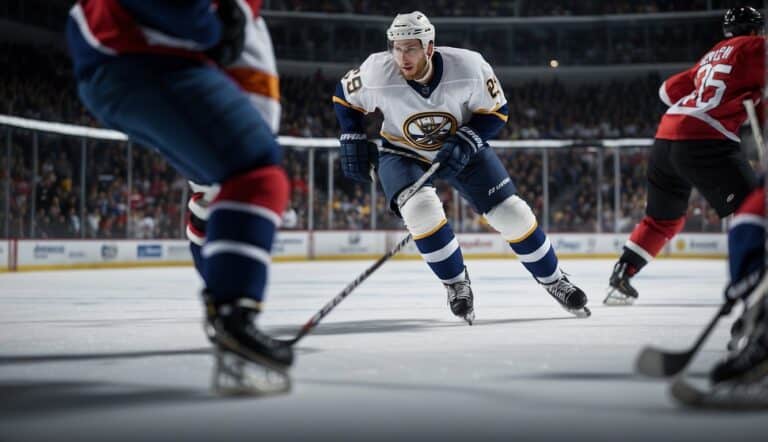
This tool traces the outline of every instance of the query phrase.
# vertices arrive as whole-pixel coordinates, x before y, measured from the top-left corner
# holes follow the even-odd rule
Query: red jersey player
[[[669,107],[660,122],[649,158],[646,215],[634,229],[624,246],[622,255],[614,267],[605,304],[631,304],[639,295],[630,284],[630,278],[655,257],[669,240],[683,229],[691,189],[695,186],[721,218],[732,214],[756,186],[757,179],[739,145],[738,129],[748,119],[742,101],[749,98],[760,104],[765,83],[765,40],[763,36],[764,18],[760,12],[750,7],[729,8],[724,17],[723,30],[726,38],[711,49],[692,68],[668,78],[659,89],[660,98]]]

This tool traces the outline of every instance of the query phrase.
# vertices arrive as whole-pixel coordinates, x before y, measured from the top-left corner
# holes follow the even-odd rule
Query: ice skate
[[[629,263],[622,261],[618,261],[615,265],[609,281],[609,287],[607,295],[603,302],[606,305],[632,305],[638,297],[638,292],[629,282],[630,278],[628,271]]]
[[[722,382],[754,383],[761,381],[768,375],[768,325],[761,323],[754,330],[743,349],[733,354],[724,361],[717,364],[711,373],[710,378],[713,384],[718,384]]]
[[[206,298],[206,314],[205,327],[206,333],[215,346],[215,363],[212,379],[212,388],[216,393],[224,395],[257,395],[281,393],[289,391],[291,384],[288,369],[293,361],[293,351],[291,347],[264,334],[256,327],[255,320],[259,312],[253,300],[246,298],[241,298],[235,301],[224,303],[216,303]]]
[[[475,317],[473,306],[473,293],[471,288],[471,284],[466,267],[464,273],[466,279],[450,284],[444,284],[447,291],[447,298],[448,304],[453,314],[467,321],[471,326]]]
[[[592,313],[586,306],[588,300],[586,295],[582,290],[571,283],[564,274],[560,279],[550,284],[541,284],[547,291],[565,310],[579,317],[589,317]]]

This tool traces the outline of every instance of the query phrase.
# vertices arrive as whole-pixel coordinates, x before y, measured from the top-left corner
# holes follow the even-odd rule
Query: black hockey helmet
[[[753,30],[759,34],[763,33],[764,21],[763,13],[752,7],[746,6],[728,9],[723,18],[723,32],[725,37],[732,37],[750,34]]]

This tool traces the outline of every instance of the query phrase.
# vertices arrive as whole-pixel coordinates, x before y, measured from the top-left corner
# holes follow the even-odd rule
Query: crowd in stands
[[[126,143],[111,143],[90,140],[86,144],[85,165],[82,164],[82,143],[75,138],[52,135],[37,135],[37,168],[34,163],[33,136],[29,131],[15,131],[11,138],[10,211],[9,236],[16,237],[56,238],[176,238],[182,235],[182,208],[186,204],[187,184],[157,153],[147,149],[131,148],[132,175],[128,176],[128,148]]]
[[[184,226],[186,182],[153,151],[133,146],[129,162],[127,143],[87,141],[85,165],[81,161],[82,139],[55,135],[37,135],[36,162],[32,131],[0,129],[0,146],[10,141],[11,156],[0,153],[0,230],[8,223],[10,237],[182,237]],[[510,104],[510,118],[499,139],[580,138],[652,137],[662,108],[656,94],[660,78],[652,76],[570,88],[555,81],[533,82],[504,88]],[[351,182],[343,178],[336,158],[333,163],[332,192],[329,185],[328,151],[314,150],[314,183],[309,183],[310,150],[286,148],[285,162],[292,186],[291,203],[285,215],[285,228],[308,229],[311,216],[314,229],[389,229],[403,226],[391,212],[379,188],[374,199],[370,186]],[[91,126],[97,124],[77,101],[67,59],[63,55],[41,50],[22,49],[0,45],[0,59],[7,68],[0,75],[0,113]],[[605,151],[602,180],[598,187],[598,157],[595,149],[581,148],[547,152],[548,225],[551,231],[614,231],[612,151]],[[338,130],[330,99],[336,80],[318,72],[309,77],[285,77],[281,79],[284,112],[280,134],[307,137],[337,137]],[[540,216],[544,210],[543,158],[541,149],[497,151],[524,198]],[[643,214],[645,195],[644,184],[645,148],[621,152],[621,204],[620,231],[629,231]],[[487,223],[455,198],[453,190],[441,185],[440,194],[446,204],[446,212],[458,231],[487,231]],[[692,200],[690,230],[721,231],[720,221],[699,197]],[[368,126],[369,137],[376,138],[380,116],[373,115]],[[602,224],[598,226],[598,188],[602,196]],[[6,184],[10,190],[10,200],[6,196]],[[5,205],[11,208],[6,218]]]
[[[561,67],[574,66],[643,63],[679,63],[693,61],[722,37],[720,13],[685,18],[636,20],[632,18],[618,19],[596,19],[588,23],[577,19],[563,22],[556,20],[546,22],[530,20],[473,22],[454,20],[442,23],[435,19],[437,31],[436,44],[478,50],[493,66],[534,66],[546,68],[552,60],[557,60]],[[388,22],[361,18],[360,23],[343,18],[326,18],[315,15],[302,17],[276,15],[266,17],[276,51],[283,59],[310,61],[348,63],[355,60],[359,63],[368,54],[386,49],[385,30]]]
[[[344,13],[391,16],[394,11],[421,10],[436,17],[479,16],[495,17],[514,16],[548,16],[579,15],[621,14],[698,11],[710,9],[723,9],[735,6],[747,5],[762,7],[762,0],[621,0],[613,1],[589,0],[396,0],[263,0],[263,10],[307,12]],[[30,24],[57,31],[62,29],[67,13],[74,0],[4,0],[0,5],[0,17]]]
[[[745,4],[745,1],[729,0],[622,0],[614,1],[592,0],[517,0],[510,1],[494,0],[310,0],[264,0],[264,8],[272,10],[335,13],[373,14],[389,16],[394,11],[408,11],[413,10],[432,11],[433,16],[488,16],[492,17],[511,16],[591,15],[697,11],[712,9],[722,9]],[[760,0],[750,2],[756,7],[762,7]]]
[[[580,15],[629,14],[654,13],[695,11],[702,11],[710,9],[724,9],[736,6],[750,5],[757,7],[762,7],[761,1],[723,0],[620,0],[614,1],[592,0],[538,0],[534,1],[521,1],[521,16]]]

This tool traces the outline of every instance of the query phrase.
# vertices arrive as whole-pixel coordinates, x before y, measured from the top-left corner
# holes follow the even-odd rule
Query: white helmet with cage
[[[435,29],[425,14],[419,11],[413,11],[413,12],[397,15],[388,29],[387,34],[388,41],[391,47],[392,42],[400,40],[419,39],[424,49],[428,48],[429,42],[435,42]]]

